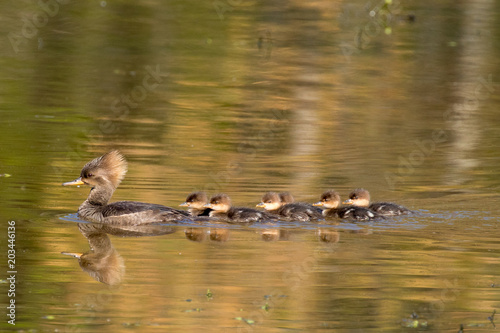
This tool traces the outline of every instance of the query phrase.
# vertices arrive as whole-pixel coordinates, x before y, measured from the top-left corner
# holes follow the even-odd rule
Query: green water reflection
[[[1,330],[16,330],[102,332],[170,330],[179,331],[309,331],[368,332],[421,330],[457,332],[462,323],[466,331],[490,331],[493,325],[488,318],[498,306],[498,203],[500,127],[497,3],[471,0],[465,3],[332,1],[296,2],[218,1],[83,2],[18,2],[0,5],[4,17],[0,24],[5,47],[0,48],[0,203],[2,253],[7,253],[7,221],[16,221],[16,286],[17,326],[0,321]],[[121,149],[129,161],[129,172],[112,200],[135,200],[177,207],[192,190],[229,193],[236,205],[255,207],[264,191],[291,191],[298,201],[315,202],[323,191],[333,187],[345,197],[354,187],[366,187],[376,200],[395,201],[418,211],[419,215],[370,224],[336,223],[291,223],[279,226],[236,226],[202,225],[174,226],[164,235],[133,237],[111,234],[99,240],[108,244],[121,258],[119,283],[102,284],[80,268],[78,260],[60,253],[96,253],[96,244],[83,236],[76,223],[61,218],[75,212],[88,194],[88,188],[61,188],[60,183],[77,177],[83,164],[111,149]],[[2,304],[9,303],[6,260],[1,265]]]

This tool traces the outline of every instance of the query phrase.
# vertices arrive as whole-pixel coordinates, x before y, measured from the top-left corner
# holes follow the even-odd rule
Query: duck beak
[[[82,185],[86,184],[82,181],[81,177],[78,178],[72,181],[63,183],[62,186],[80,185]]]
[[[205,208],[212,208],[213,207],[211,203],[208,203],[202,206]]]
[[[61,252],[61,254],[66,255],[68,255],[76,258],[80,258],[83,254],[84,253],[73,253],[65,252]]]
[[[260,203],[256,205],[256,207],[261,208],[265,208],[265,204],[262,202],[260,202]]]
[[[323,202],[320,201],[318,202],[311,204],[314,206],[323,206]]]
[[[183,207],[189,207],[189,203],[185,202],[183,203],[182,203],[178,206]]]
[[[353,205],[352,204],[354,203],[352,199],[348,199],[343,202],[343,204]]]

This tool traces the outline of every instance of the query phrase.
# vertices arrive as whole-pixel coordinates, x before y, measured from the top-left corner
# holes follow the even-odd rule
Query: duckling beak
[[[82,185],[86,184],[82,181],[81,177],[78,178],[72,181],[63,183],[62,186],[78,185]]]
[[[213,205],[210,203],[208,203],[202,206],[205,208],[213,208]]]
[[[352,204],[354,203],[352,199],[348,199],[343,202],[343,204],[353,205]]]
[[[183,203],[182,203],[178,206],[185,207],[189,207],[190,206],[189,203],[185,202]]]
[[[324,203],[320,201],[315,203],[311,204],[314,206],[323,206],[324,204]]]
[[[76,258],[80,258],[83,254],[84,253],[75,253],[61,252],[61,254],[66,255],[68,255]]]
[[[265,208],[265,203],[264,202],[260,202],[260,203],[256,205],[256,207],[261,208]]]

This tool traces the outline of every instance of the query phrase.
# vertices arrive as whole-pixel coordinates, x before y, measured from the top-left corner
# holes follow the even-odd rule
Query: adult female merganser
[[[265,212],[260,211],[255,209],[243,207],[231,207],[231,201],[228,195],[224,194],[217,194],[210,199],[210,203],[206,204],[205,207],[214,210],[210,213],[210,217],[216,218],[224,220],[231,222],[242,222],[246,223],[251,222],[276,221],[275,217]]]
[[[80,177],[70,182],[63,183],[62,186],[75,185],[88,185],[92,186],[91,190],[88,197],[80,206],[78,210],[78,216],[83,219],[88,221],[112,224],[120,224],[135,225],[159,222],[169,222],[192,221],[187,212],[156,204],[131,201],[123,201],[108,203],[112,195],[124,177],[127,171],[127,162],[121,153],[115,150],[107,153],[89,162],[83,167]]]
[[[325,208],[323,211],[323,216],[328,217],[338,217],[344,219],[350,219],[358,221],[367,221],[383,217],[378,214],[366,208],[355,206],[345,206],[339,207],[341,201],[340,196],[337,191],[332,190],[328,190],[321,195],[320,201],[313,204],[315,206],[321,206]]]
[[[403,215],[412,213],[412,211],[405,207],[394,203],[382,202],[370,203],[370,195],[367,190],[362,188],[358,188],[353,191],[349,194],[349,199],[343,203],[357,206],[361,207],[365,207],[381,215],[388,216],[392,216]]]

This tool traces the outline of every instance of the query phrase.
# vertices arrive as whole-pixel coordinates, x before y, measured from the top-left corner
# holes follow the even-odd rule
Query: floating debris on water
[[[256,322],[254,320],[241,317],[236,317],[233,319],[239,320],[237,321],[242,321],[250,325],[252,325]]]

